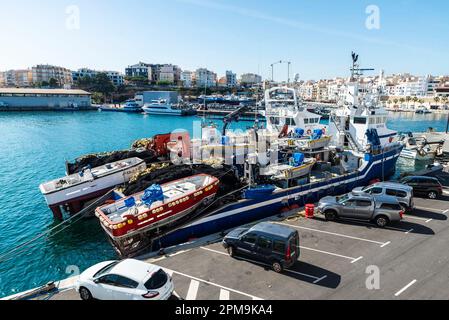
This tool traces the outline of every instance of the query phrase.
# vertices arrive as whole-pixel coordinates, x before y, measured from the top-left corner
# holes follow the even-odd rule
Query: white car
[[[130,259],[120,261],[109,261],[101,263],[91,267],[81,274],[75,286],[76,291],[79,293],[82,300],[89,300],[93,299],[104,300],[167,300],[172,296],[174,289],[173,282],[171,278],[164,270],[157,266],[145,263],[141,261]]]

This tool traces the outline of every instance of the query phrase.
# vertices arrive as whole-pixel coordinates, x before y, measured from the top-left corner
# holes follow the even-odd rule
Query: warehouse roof
[[[67,94],[74,95],[92,95],[88,92],[83,90],[55,89],[45,89],[23,88],[0,88],[0,94],[43,94],[52,95],[50,94],[61,95]]]

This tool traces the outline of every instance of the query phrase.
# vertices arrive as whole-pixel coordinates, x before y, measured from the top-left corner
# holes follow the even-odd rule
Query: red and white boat
[[[129,256],[129,251],[135,251],[143,245],[152,241],[151,236],[169,228],[196,211],[201,206],[208,206],[214,199],[219,189],[219,180],[215,177],[205,174],[200,174],[160,185],[153,185],[145,191],[107,205],[97,208],[95,214],[99,219],[102,226],[115,246],[122,255]]]

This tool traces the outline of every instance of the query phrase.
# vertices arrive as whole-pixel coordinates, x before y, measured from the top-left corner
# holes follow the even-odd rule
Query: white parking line
[[[416,279],[414,280],[402,289],[395,294],[396,297],[400,296],[400,295],[412,286],[418,281]]]
[[[170,272],[170,271],[174,274],[176,274],[196,281],[200,283],[202,283],[216,287],[225,290],[245,296],[250,298],[254,300],[262,300],[264,299],[243,292],[226,287],[206,280],[195,277],[179,272],[175,271],[165,268],[163,268],[166,273]],[[189,290],[190,292],[190,287]]]
[[[219,300],[226,300],[226,301],[230,300],[230,292],[226,290],[222,289],[220,291],[220,295]]]
[[[404,219],[409,219],[414,220],[425,221],[427,223],[433,220],[434,219],[430,219],[418,217],[406,215],[405,217],[404,215]]]
[[[380,245],[381,245],[382,248],[385,244],[385,243],[368,239],[361,238],[347,235],[341,234],[315,229],[303,227],[292,225],[280,223],[278,223],[278,224],[295,228],[307,230],[321,233],[333,235],[337,236],[351,239],[356,240],[363,241]]]
[[[342,255],[325,251],[320,250],[306,247],[300,246],[300,249],[305,250],[321,253],[325,254],[342,258],[347,259],[353,261],[358,261],[362,259],[363,257],[356,258]],[[353,263],[355,262],[350,262]]]
[[[389,241],[385,243],[380,247],[383,248],[389,245],[390,243],[391,245],[391,241]]]
[[[287,269],[284,271],[299,275],[309,278],[314,279],[319,281],[313,283],[317,283],[319,282],[327,277],[328,276],[325,276],[321,278],[307,274],[302,273],[298,272]],[[272,267],[269,265],[261,262],[248,259],[241,257],[237,259],[252,263],[268,267]],[[201,249],[222,255],[229,256],[228,254],[215,250],[203,247],[201,247]],[[301,249],[319,251],[312,249],[300,247],[303,248]],[[347,258],[352,260],[356,259],[354,258],[339,256],[342,257]],[[328,253],[326,254],[330,254],[332,253]],[[336,255],[334,254],[333,254],[331,255]]]
[[[408,234],[409,234],[413,232],[414,230],[415,229],[410,229],[410,230],[405,233]]]
[[[195,300],[196,300],[197,295],[200,283],[196,280],[191,280],[186,298],[186,300],[190,301]]]
[[[449,209],[446,210],[441,213],[446,214],[449,212]]]
[[[211,252],[218,254],[224,255],[226,256],[230,256],[227,253],[216,250],[210,249],[211,248],[201,247],[201,249]]]
[[[351,263],[352,264],[353,264],[363,259],[363,256],[362,256],[358,258],[353,260]]]

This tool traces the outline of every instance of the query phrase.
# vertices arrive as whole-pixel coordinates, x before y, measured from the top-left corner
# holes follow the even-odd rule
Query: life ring
[[[325,135],[326,134],[326,130],[324,127],[322,130],[322,134]]]
[[[391,137],[389,139],[389,143],[392,143],[394,139],[395,138]]]
[[[311,135],[312,133],[311,129],[310,128],[307,132],[307,135]]]

